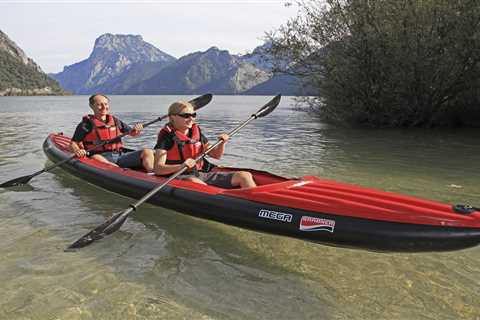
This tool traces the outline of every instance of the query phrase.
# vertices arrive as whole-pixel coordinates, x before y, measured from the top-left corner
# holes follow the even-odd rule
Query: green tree
[[[466,119],[471,119],[471,115],[480,115],[480,1],[476,0],[326,0],[326,1],[299,1],[299,15],[266,37],[273,44],[268,52],[276,62],[276,71],[291,74],[302,78],[306,84],[316,88],[319,96],[308,99],[311,106],[316,107],[326,120],[358,123],[371,126],[424,127],[468,124]],[[284,61],[292,61],[287,67]]]
[[[50,87],[52,91],[52,94],[65,94],[65,93],[58,83],[54,80],[50,78],[45,74],[36,70],[35,68],[26,65],[8,53],[0,50],[0,91],[10,88],[15,88],[23,91],[18,94],[24,94],[29,91],[46,87]]]

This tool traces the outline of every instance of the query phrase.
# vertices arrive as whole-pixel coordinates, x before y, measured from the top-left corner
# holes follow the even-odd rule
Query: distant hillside
[[[133,65],[128,68],[123,72],[117,76],[113,77],[106,82],[94,88],[96,92],[101,92],[111,94],[125,94],[129,88],[138,83],[144,80],[152,77],[162,70],[166,66],[165,63],[159,62],[149,62],[145,63],[137,63]]]
[[[270,57],[266,52],[267,49],[270,48],[271,44],[267,42],[262,45],[257,47],[250,53],[244,55],[236,56],[243,61],[251,64],[262,70],[270,72],[272,70],[273,66],[271,62],[268,58]]]
[[[215,47],[213,47],[204,52],[196,52],[185,56],[161,70],[158,74],[131,87],[124,93],[129,94],[199,94],[205,92],[210,92],[216,94],[237,94],[249,89],[269,79],[270,75],[266,72],[257,68],[252,64],[243,61],[237,57],[231,55],[225,50],[220,50]]]
[[[157,71],[166,65],[175,61],[175,58],[163,52],[152,45],[144,41],[142,37],[138,35],[121,35],[105,34],[96,39],[93,50],[89,57],[85,60],[69,66],[65,66],[63,71],[59,73],[50,75],[61,83],[64,88],[78,94],[88,94],[100,91],[108,93],[119,92],[127,85],[119,83],[119,77],[123,77],[127,81],[140,81],[153,74],[147,73],[140,72],[145,64],[156,63],[153,69]],[[126,77],[126,71],[135,74],[135,78]],[[140,71],[136,71],[138,67]]]
[[[78,94],[91,94],[97,92],[102,92],[108,94],[199,94],[207,92],[229,95],[242,94],[262,94],[267,95],[279,93],[290,95],[302,94],[304,91],[299,80],[289,76],[274,76],[271,72],[272,64],[265,55],[266,50],[271,45],[267,43],[254,49],[252,53],[241,55],[232,55],[228,51],[213,47],[203,52],[195,52],[176,59],[144,41],[141,36],[105,34],[96,39],[92,52],[87,59],[69,66],[65,66],[63,72],[50,75],[58,80],[64,88]]]
[[[278,74],[280,75],[275,75],[270,79],[256,86],[251,89],[244,92],[241,94],[248,95],[268,95],[272,94],[279,93],[286,96],[303,96],[316,95],[317,91],[310,89],[312,88],[304,87],[300,79],[289,75],[283,74]]]
[[[65,93],[56,81],[48,77],[33,60],[26,56],[22,49],[17,46],[6,34],[0,31],[0,96],[11,95],[61,95]]]

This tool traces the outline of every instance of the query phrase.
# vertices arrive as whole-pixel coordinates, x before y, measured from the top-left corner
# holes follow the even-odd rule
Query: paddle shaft
[[[122,225],[126,220],[129,214],[137,209],[142,204],[148,200],[167,184],[177,177],[185,172],[188,168],[184,163],[178,171],[172,175],[164,182],[147,193],[140,199],[136,202],[132,204],[125,210],[116,214],[106,221],[89,232],[73,243],[65,250],[68,250],[85,247],[93,242],[103,238],[105,236],[119,230]],[[251,121],[259,117],[263,117],[272,112],[279,104],[281,96],[279,94],[266,104],[258,111],[240,125],[227,134],[231,137]],[[216,143],[210,146],[202,153],[194,159],[195,163],[204,157],[223,142],[222,139],[218,139]]]
[[[57,167],[67,162],[72,160],[78,156],[74,155],[70,157],[52,165],[48,167],[29,176],[32,178],[35,176],[48,171]],[[94,149],[90,150],[92,151],[106,144],[114,142],[126,136],[131,132],[129,131],[118,136],[113,139],[109,140],[103,141],[97,145],[95,145]],[[144,124],[143,125],[144,128],[148,126],[164,119],[168,117],[168,115],[160,117]]]
[[[57,163],[53,165],[47,167],[41,170],[30,175],[19,177],[8,181],[4,183],[0,184],[0,188],[3,188],[15,186],[28,183],[32,178],[42,173],[46,172],[74,159],[77,155],[74,155]],[[195,110],[201,108],[209,103],[212,99],[212,94],[206,94],[189,101],[193,105]],[[114,142],[119,140],[129,134],[131,132],[127,132],[115,138],[110,140],[100,142],[99,144],[95,145],[93,149],[94,150],[106,144]],[[162,120],[168,117],[168,115],[165,115],[144,124],[143,123],[143,127],[146,127],[154,123]]]
[[[142,204],[149,199],[160,190],[174,179],[189,169],[185,164],[183,164],[181,169],[172,175],[163,183],[151,190],[135,203],[128,205],[135,210]],[[220,145],[223,141],[222,139],[218,139],[216,143],[212,145],[206,150],[201,154],[194,159],[196,163],[204,157],[215,148]],[[256,114],[252,116],[230,132],[228,134],[230,137],[236,134],[240,130],[253,120],[257,118]],[[129,214],[132,211],[128,211]]]
[[[205,94],[194,99],[189,101],[189,102],[193,104],[195,110],[202,108],[204,106],[210,102],[212,98],[212,94]],[[128,135],[131,132],[129,131],[118,136],[113,139],[103,141],[97,145],[91,150],[94,150],[106,144],[112,143],[117,141]],[[71,157],[53,165],[31,176],[32,177],[36,175],[50,170],[71,160],[77,156],[75,155]],[[143,124],[143,128],[150,126],[150,125],[168,118],[168,115],[164,115],[148,122]]]

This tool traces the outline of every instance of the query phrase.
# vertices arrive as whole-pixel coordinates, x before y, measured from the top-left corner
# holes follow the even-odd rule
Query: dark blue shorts
[[[134,169],[143,168],[141,156],[142,150],[138,150],[136,151],[119,153],[117,152],[104,152],[100,154],[111,162],[115,163],[119,166],[123,168],[132,168]]]
[[[184,180],[192,177],[196,177],[207,184],[221,188],[230,189],[234,188],[232,185],[232,179],[235,172],[198,172],[198,175],[192,173],[188,173],[183,175],[178,176],[177,179]]]

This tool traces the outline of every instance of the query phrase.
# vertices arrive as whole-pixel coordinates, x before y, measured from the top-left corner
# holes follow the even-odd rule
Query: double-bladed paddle
[[[134,211],[142,204],[149,199],[170,182],[178,176],[185,172],[188,168],[184,163],[182,168],[171,176],[164,182],[153,189],[136,202],[132,204],[125,210],[115,214],[106,221],[92,230],[70,245],[65,251],[84,247],[118,230],[126,220],[130,213]],[[260,117],[264,117],[273,111],[278,105],[280,101],[281,95],[277,95],[270,101],[243,123],[227,134],[231,137],[251,121]],[[211,146],[201,154],[194,159],[196,162],[205,157],[208,153],[219,145],[222,141],[220,138],[216,143]]]
[[[1,188],[5,188],[17,186],[22,185],[27,183],[34,177],[57,167],[77,157],[74,155],[70,157],[43,169],[30,175],[24,176],[10,180],[0,185]],[[193,106],[195,110],[197,110],[208,104],[212,99],[212,94],[206,94],[189,101]],[[129,132],[126,132],[115,138],[111,140],[104,141],[97,145],[96,145],[94,150],[106,144],[111,143],[117,141],[122,138],[129,134]],[[162,120],[168,117],[168,115],[165,115],[144,124],[143,125],[144,128],[152,124]]]
[[[471,205],[465,204],[456,204],[458,205],[453,205],[452,208],[455,212],[462,214],[470,214],[476,212],[476,211],[480,212],[480,207],[475,207]]]

